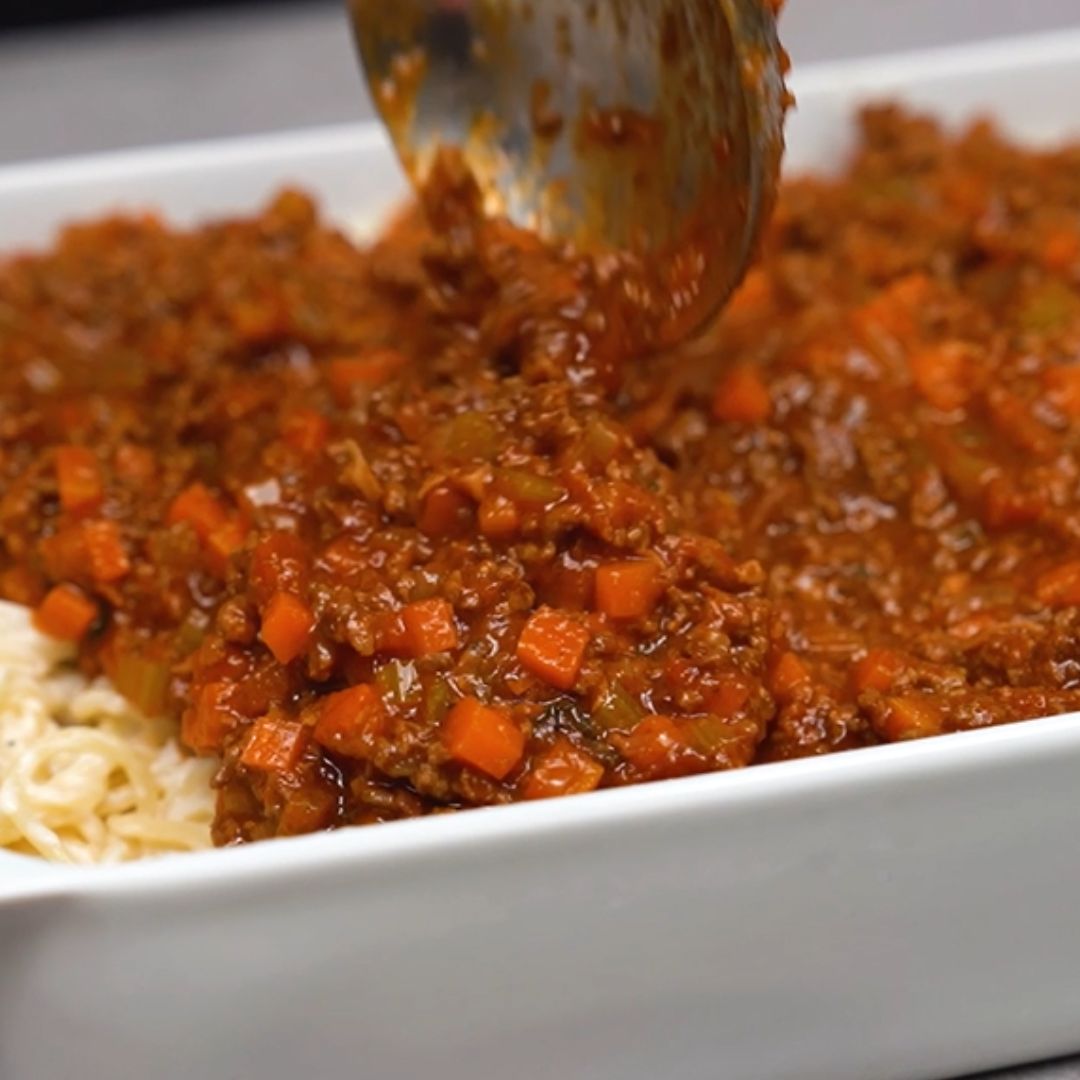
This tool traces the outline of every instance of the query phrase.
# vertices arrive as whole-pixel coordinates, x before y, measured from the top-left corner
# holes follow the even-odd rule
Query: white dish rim
[[[688,812],[708,810],[722,815],[749,812],[761,804],[807,806],[815,799],[871,786],[880,791],[944,774],[956,777],[1080,752],[1080,712],[1003,726],[748,768],[594,792],[584,796],[500,806],[335,831],[113,865],[65,866],[14,855],[22,871],[10,885],[0,883],[0,902],[59,893],[132,899],[181,890],[236,887],[363,862],[373,874],[389,864],[450,856],[466,847],[536,844],[574,835],[634,826],[638,821],[677,822]]]

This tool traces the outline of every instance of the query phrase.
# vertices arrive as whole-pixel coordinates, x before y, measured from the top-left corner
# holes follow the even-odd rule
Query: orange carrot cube
[[[546,751],[533,763],[522,791],[523,797],[530,800],[584,793],[597,789],[605,775],[603,765],[564,736],[559,736],[552,747]]]
[[[753,425],[762,424],[768,420],[772,410],[772,402],[770,393],[760,374],[755,368],[745,365],[734,368],[725,375],[717,388],[713,401],[713,416],[720,421]]]
[[[516,653],[518,660],[534,676],[561,690],[570,690],[576,681],[591,639],[589,632],[580,622],[568,615],[552,609],[541,609],[531,616],[519,638]]]
[[[104,499],[104,484],[99,464],[93,450],[78,446],[59,446],[55,453],[55,464],[59,494],[62,508],[69,513],[80,515],[91,513],[99,508]]]
[[[434,654],[452,651],[458,647],[459,641],[453,607],[443,599],[434,598],[407,604],[401,612],[410,653],[419,658]]]
[[[645,559],[610,563],[601,566],[596,570],[595,587],[595,599],[597,610],[613,619],[632,619],[645,617],[652,612],[663,590],[659,566],[653,561]]]
[[[74,585],[62,584],[51,589],[34,613],[33,622],[37,629],[46,635],[65,641],[78,642],[84,637],[98,616],[98,606]]]
[[[240,760],[245,767],[266,773],[287,773],[292,771],[300,760],[306,747],[310,741],[310,730],[300,722],[271,714],[259,718],[252,724]]]
[[[525,749],[525,736],[509,714],[503,710],[486,706],[474,698],[465,698],[457,703],[447,715],[443,729],[443,742],[452,758],[484,773],[497,780],[502,780],[519,764]]]
[[[200,686],[193,695],[192,703],[184,713],[181,722],[181,739],[186,746],[197,754],[207,755],[220,752],[227,734],[236,720],[236,712],[228,706],[228,698],[231,691],[230,685],[224,682],[212,682]]]
[[[169,507],[167,518],[169,524],[187,523],[203,542],[229,521],[229,514],[222,501],[200,482],[194,482],[177,495]]]
[[[811,678],[810,672],[802,660],[792,652],[785,652],[778,657],[771,667],[769,673],[769,691],[778,702],[786,702],[793,698],[800,687],[809,682]]]
[[[315,617],[308,605],[290,593],[278,592],[272,598],[263,615],[260,636],[279,663],[288,664],[303,654],[308,647],[316,622]]]
[[[1067,607],[1080,605],[1080,560],[1073,560],[1062,564],[1039,575],[1035,583],[1035,597],[1040,603],[1052,608]]]
[[[313,733],[316,741],[326,749],[348,757],[367,758],[373,753],[377,740],[384,732],[388,717],[378,692],[371,685],[361,684],[326,696],[321,701]]]
[[[110,584],[125,578],[130,571],[131,565],[123,545],[119,528],[115,522],[106,520],[85,521],[82,525],[83,542],[91,575],[95,581],[101,584]]]

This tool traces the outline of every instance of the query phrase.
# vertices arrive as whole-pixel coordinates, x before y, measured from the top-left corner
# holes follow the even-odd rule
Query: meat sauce
[[[884,107],[863,116],[861,147],[844,177],[786,184],[761,257],[717,326],[693,348],[643,359],[628,343],[617,268],[552,249],[502,223],[479,223],[469,182],[446,166],[431,181],[428,218],[409,212],[366,250],[323,223],[305,195],[285,191],[258,216],[180,233],[147,216],[69,227],[49,253],[10,257],[0,268],[0,594],[34,609],[41,629],[76,642],[86,672],[104,672],[142,710],[173,713],[192,752],[220,756],[214,840],[222,844],[630,784],[952,732],[1080,709],[1080,148],[1038,154],[1010,146],[985,124],[952,138],[922,118]]]

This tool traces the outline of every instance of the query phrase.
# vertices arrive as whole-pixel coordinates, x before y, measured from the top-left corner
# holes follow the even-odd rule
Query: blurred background
[[[0,162],[149,144],[351,121],[372,115],[352,53],[341,0],[27,0],[0,0]],[[1080,27],[1080,0],[788,0],[784,34],[795,63],[923,47],[972,38]]]

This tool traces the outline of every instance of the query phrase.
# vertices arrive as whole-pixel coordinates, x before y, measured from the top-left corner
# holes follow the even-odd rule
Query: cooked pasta
[[[179,746],[168,723],[141,716],[102,680],[89,682],[71,666],[72,648],[39,634],[31,624],[28,610],[0,601],[0,847],[57,861],[83,864],[124,861],[159,853],[209,847],[213,802],[210,784],[214,762],[190,758]]]

